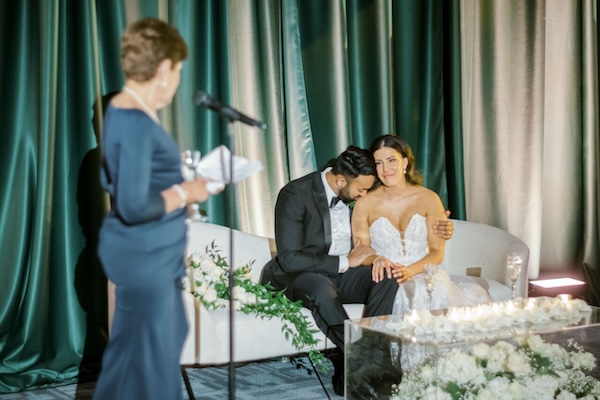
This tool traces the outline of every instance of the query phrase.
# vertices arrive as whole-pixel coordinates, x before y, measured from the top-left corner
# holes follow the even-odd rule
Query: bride
[[[360,239],[360,243],[374,248],[377,255],[367,259],[364,263],[372,263],[372,277],[375,282],[394,277],[399,285],[395,300],[393,314],[404,315],[410,310],[427,308],[436,309],[477,304],[492,301],[485,289],[475,283],[471,284],[461,282],[460,287],[453,283],[441,265],[437,273],[431,300],[423,278],[424,264],[439,264],[443,261],[445,241],[433,233],[433,227],[436,221],[446,219],[445,211],[438,194],[422,186],[422,177],[415,169],[415,158],[407,143],[392,135],[385,135],[376,139],[372,144],[370,149],[375,159],[379,181],[366,196],[357,200],[352,213],[352,230],[354,240]]]

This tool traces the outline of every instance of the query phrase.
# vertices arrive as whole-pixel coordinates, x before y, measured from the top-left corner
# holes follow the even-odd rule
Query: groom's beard
[[[354,198],[350,197],[348,184],[347,186],[346,186],[339,191],[338,196],[342,202],[343,201],[346,204],[348,204],[355,200]]]

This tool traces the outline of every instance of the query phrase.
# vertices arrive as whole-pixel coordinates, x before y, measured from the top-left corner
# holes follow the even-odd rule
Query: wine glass
[[[197,174],[196,169],[200,161],[201,155],[200,151],[185,150],[181,155],[182,161],[182,174],[185,180],[193,180],[197,178]],[[204,221],[207,219],[201,214],[199,203],[192,203],[190,206],[191,210],[191,214],[189,219],[192,221]]]
[[[429,309],[433,308],[432,307],[432,294],[434,289],[436,276],[438,271],[438,264],[426,263],[424,266],[424,280],[425,284],[429,297]]]
[[[512,282],[512,299],[516,299],[516,282],[520,274],[523,260],[523,256],[519,253],[515,252],[512,252],[507,255],[507,271]]]

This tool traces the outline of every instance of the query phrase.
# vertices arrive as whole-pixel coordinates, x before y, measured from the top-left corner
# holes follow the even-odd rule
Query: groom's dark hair
[[[362,175],[367,176],[371,175],[377,177],[376,166],[372,154],[367,150],[351,145],[335,159],[330,160],[324,168],[331,167],[334,174],[341,174],[350,180]]]

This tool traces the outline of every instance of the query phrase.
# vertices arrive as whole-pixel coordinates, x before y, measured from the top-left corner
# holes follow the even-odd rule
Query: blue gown
[[[111,210],[105,218],[100,234],[99,255],[108,278],[116,284],[116,306],[109,343],[104,353],[102,370],[95,390],[94,399],[146,399],[182,399],[182,389],[179,363],[180,355],[188,328],[182,298],[181,279],[185,273],[184,256],[186,240],[185,208],[165,215],[164,201],[160,193],[174,184],[182,182],[180,150],[175,140],[141,110],[109,107],[104,118],[102,184],[111,197]]]

